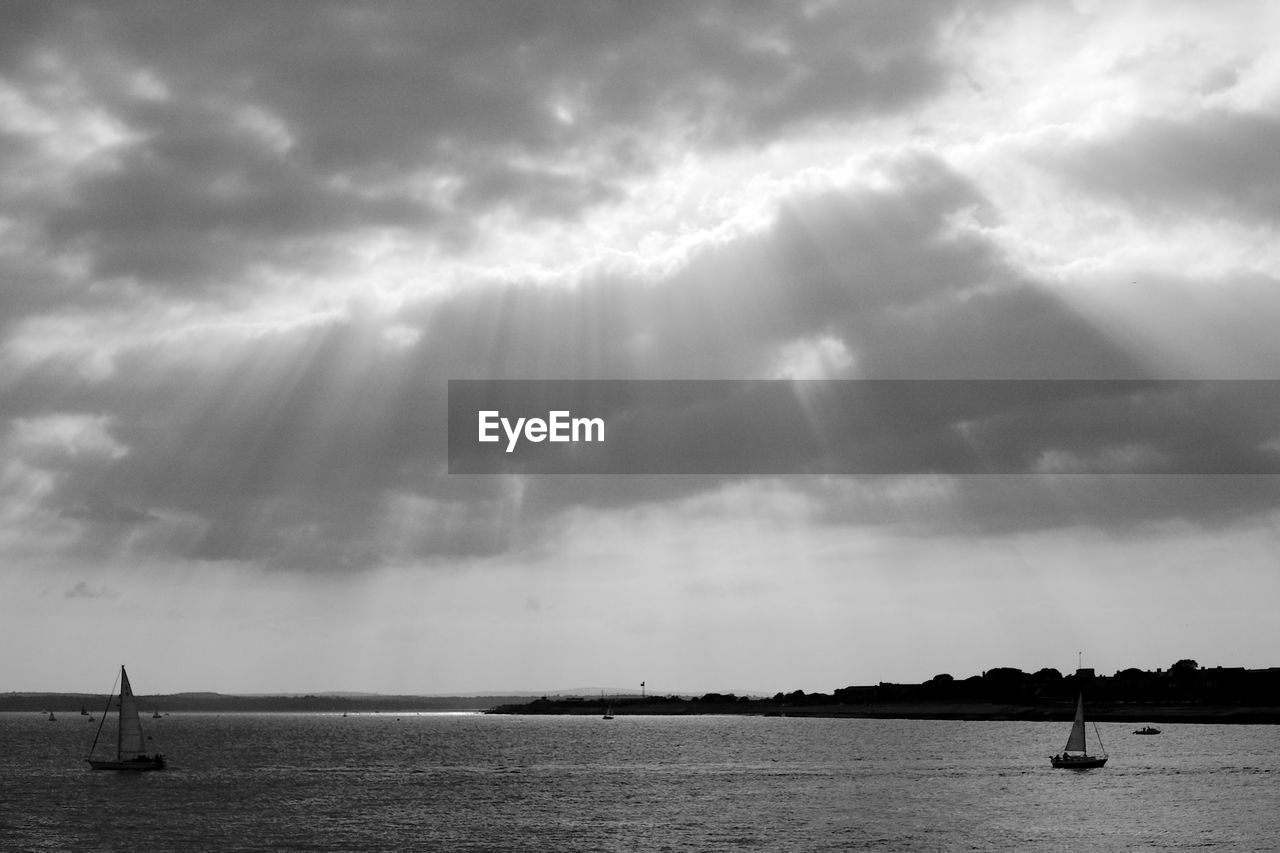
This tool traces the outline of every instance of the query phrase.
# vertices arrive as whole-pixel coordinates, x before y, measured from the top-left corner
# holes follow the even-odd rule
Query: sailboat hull
[[[1062,753],[1051,757],[1052,767],[1066,769],[1087,769],[1103,767],[1107,760],[1105,754],[1100,757],[1087,755],[1083,694],[1078,697],[1070,736]]]
[[[1079,756],[1064,756],[1058,757],[1056,756],[1050,759],[1054,768],[1070,769],[1087,769],[1103,767],[1107,761],[1107,757]]]
[[[119,760],[103,759],[86,759],[93,769],[102,770],[131,771],[139,772],[164,769],[165,765],[162,755]]]

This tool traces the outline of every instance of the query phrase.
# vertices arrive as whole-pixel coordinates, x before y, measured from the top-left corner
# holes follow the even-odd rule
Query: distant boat
[[[161,714],[156,709],[153,713],[152,718],[155,719],[159,719],[161,718]]]
[[[83,716],[87,716],[89,715],[84,705],[83,707],[83,704],[80,710],[80,715]]]
[[[55,713],[52,711],[49,712],[48,720],[51,721],[56,721]]]
[[[612,707],[611,702],[607,707],[602,719],[609,720],[614,719],[614,715],[612,711]]]
[[[1139,735],[1155,735],[1160,734],[1160,730],[1151,726],[1145,726],[1142,728],[1134,731],[1133,733]]]
[[[1053,768],[1078,769],[1103,767],[1108,759],[1104,749],[1102,756],[1091,756],[1087,753],[1083,701],[1082,693],[1078,698],[1076,711],[1070,735],[1061,755],[1052,755],[1051,762]],[[1101,746],[1100,734],[1098,736],[1099,744]],[[1098,734],[1095,723],[1095,734]]]
[[[110,710],[110,701],[99,726],[87,760],[93,769],[129,771],[143,771],[163,769],[165,764],[163,756],[148,749],[148,738],[143,731],[136,704],[126,672],[122,665],[120,675],[120,688],[118,706],[118,725],[116,754],[114,758],[96,759],[92,756],[101,734],[102,726]]]

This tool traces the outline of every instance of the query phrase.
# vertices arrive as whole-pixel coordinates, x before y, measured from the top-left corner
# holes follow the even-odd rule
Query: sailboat
[[[611,702],[607,707],[603,717],[604,720],[610,720],[614,719]]]
[[[163,756],[149,751],[147,742],[150,738],[144,734],[136,704],[125,668],[121,665],[118,707],[119,717],[116,754],[114,758],[97,759],[93,757],[103,725],[110,710],[110,701],[99,726],[87,760],[93,769],[132,771],[142,771],[163,769],[165,765]]]
[[[1090,756],[1087,752],[1086,744],[1083,699],[1080,693],[1070,735],[1061,755],[1052,755],[1051,762],[1053,768],[1078,769],[1103,767],[1108,759],[1104,749],[1102,756]],[[1101,747],[1101,740],[1095,724],[1095,731]]]

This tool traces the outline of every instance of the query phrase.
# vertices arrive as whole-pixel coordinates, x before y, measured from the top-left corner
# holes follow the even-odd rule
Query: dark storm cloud
[[[1276,222],[1280,217],[1280,119],[1271,114],[1214,109],[1183,118],[1146,117],[1121,130],[1096,141],[1071,145],[1055,153],[1037,155],[1034,159],[1071,178],[1092,193],[1122,200],[1143,210],[1181,217],[1191,212],[1198,216],[1227,216],[1248,221]]]
[[[934,158],[908,155],[884,165],[893,187],[881,190],[855,189],[796,195],[785,204],[771,227],[756,235],[698,253],[660,284],[651,286],[616,277],[590,281],[577,288],[533,288],[515,284],[471,290],[425,312],[418,320],[426,330],[422,352],[432,365],[447,365],[449,378],[535,379],[540,378],[756,378],[770,374],[782,346],[824,335],[840,340],[857,360],[856,376],[879,379],[954,378],[1139,378],[1147,372],[1059,300],[1021,275],[986,238],[952,229],[953,217],[974,207],[994,216],[987,201],[972,185]]]
[[[225,116],[179,107],[182,117],[169,115],[144,147],[122,155],[118,169],[80,181],[72,201],[51,213],[47,233],[55,244],[87,254],[92,260],[95,277],[133,276],[159,284],[218,281],[239,287],[247,260],[289,266],[295,273],[309,266],[318,273],[333,250],[320,244],[319,239],[365,228],[428,226],[436,215],[431,205],[401,197],[379,198],[327,185],[324,176],[308,171],[231,124]]]
[[[296,279],[325,278],[368,231],[410,237],[427,252],[463,250],[490,213],[568,222],[626,198],[632,184],[683,154],[762,149],[802,131],[911,111],[948,89],[938,30],[952,3],[10,3],[0,32],[0,69],[28,109],[0,141],[0,204],[20,227],[1,234],[0,329],[68,307],[82,318],[135,306],[174,305],[177,316],[216,290],[225,306],[252,302],[262,271]],[[489,555],[524,544],[552,527],[568,507],[654,505],[714,490],[725,479],[679,478],[458,478],[445,475],[445,380],[462,378],[755,378],[775,374],[788,347],[832,343],[849,356],[848,375],[876,379],[1144,378],[1151,370],[1022,271],[980,230],[962,225],[999,223],[1000,210],[941,158],[899,152],[867,167],[883,172],[884,182],[794,193],[760,232],[695,250],[676,270],[654,281],[598,272],[574,284],[480,284],[408,304],[394,320],[420,337],[386,337],[380,320],[354,313],[321,323],[311,313],[334,314],[303,301],[296,325],[263,323],[258,334],[221,331],[124,341],[89,375],[64,352],[5,376],[0,415],[11,428],[20,419],[89,412],[126,453],[104,456],[13,450],[34,485],[19,495],[66,525],[81,524],[84,556],[128,546],[140,554],[341,570],[435,556]],[[1174,211],[1181,206],[1274,218],[1276,129],[1264,116],[1212,113],[1213,122],[1147,119],[1126,132],[1040,160],[1100,194]],[[1031,466],[1043,447],[1065,448],[1046,471],[1097,470],[1120,447],[1143,447],[1210,465],[1217,450],[1239,460],[1266,441],[1269,414],[1237,404],[1239,412],[1171,432],[1187,399],[1157,396],[1113,416],[1106,400],[1060,400],[1060,406],[1022,413],[971,400],[965,437],[989,451]],[[968,478],[951,485],[946,522],[1002,531],[1075,523],[1102,526],[1183,517],[1228,518],[1276,506],[1276,489],[1269,478],[1184,478],[1169,486],[1063,474]],[[913,510],[883,497],[882,480],[856,484],[848,500],[825,481],[788,482],[815,495],[832,522],[943,524],[935,503]],[[872,424],[884,459],[960,451],[954,421]],[[1232,413],[1231,401],[1198,400],[1191,410]]]
[[[75,386],[49,374],[56,392],[30,388],[10,406],[76,398],[81,406],[107,413],[113,438],[131,451],[104,469],[59,457],[62,485],[49,499],[51,507],[75,512],[91,489],[150,518],[191,519],[189,536],[166,534],[149,519],[143,545],[203,559],[254,560],[289,566],[342,568],[424,557],[493,554],[555,530],[556,515],[572,506],[616,507],[686,498],[726,482],[721,478],[533,478],[516,485],[504,478],[464,478],[445,475],[445,380],[462,378],[575,378],[744,377],[765,375],[781,347],[820,334],[839,339],[869,378],[1125,378],[1140,373],[1129,358],[1058,301],[1016,273],[986,239],[954,230],[953,213],[986,204],[979,193],[937,161],[907,157],[888,170],[893,188],[795,196],[771,228],[728,245],[706,249],[663,280],[647,283],[604,277],[567,287],[477,286],[402,312],[399,319],[423,329],[413,345],[389,345],[378,322],[361,316],[224,343],[216,359],[168,352],[164,343],[140,346],[120,359],[115,381]],[[973,452],[988,453],[999,470],[1045,471],[1020,478],[959,478],[946,513],[894,510],[924,526],[966,525],[1001,530],[1078,523],[1117,525],[1211,509],[1224,518],[1275,506],[1271,480],[1230,485],[1192,477],[1156,501],[1142,498],[1154,487],[1101,480],[1103,498],[1091,505],[1081,472],[1117,470],[1131,451],[1141,464],[1165,454],[1173,470],[1235,470],[1273,436],[1274,411],[1231,393],[1232,383],[1118,394],[1054,394],[1071,383],[1044,382],[1042,405],[1019,408],[997,398],[965,397],[908,419],[867,420],[856,434],[879,442],[855,446],[886,464]],[[819,482],[789,482],[823,502],[822,518],[846,523],[885,520],[888,506],[872,484],[850,503]],[[414,507],[409,534],[385,532],[390,504],[398,500]],[[730,404],[699,417],[757,416],[768,427],[771,411],[744,412]],[[788,452],[785,442],[760,442],[759,454]]]
[[[29,316],[44,314],[58,309],[71,300],[93,301],[93,297],[87,293],[84,283],[50,268],[46,259],[15,256],[0,258],[0,281],[5,282],[0,288],[0,336],[6,335],[10,328]]]
[[[862,363],[868,375],[886,378],[962,378],[981,377],[1055,379],[1088,378],[1136,378],[1150,375],[1151,369],[1135,360],[1120,342],[1093,326],[1054,294],[1013,270],[1006,270],[1000,287],[989,289],[978,286],[925,303],[908,312],[886,312],[873,322],[858,323],[857,334],[864,343]]]
[[[751,239],[700,254],[658,287],[637,288],[603,280],[573,291],[505,287],[462,295],[431,316],[422,351],[450,365],[449,378],[672,378],[762,376],[780,344],[818,334],[834,335],[855,354],[860,375],[883,379],[1140,379],[1152,373],[1125,348],[1011,266],[989,242],[951,230],[951,216],[970,207],[995,215],[978,191],[934,160],[907,157],[894,166],[895,190],[831,192],[791,200],[772,228]],[[1275,400],[1255,396],[1256,386],[1229,383],[1156,387],[1137,395],[1118,383],[1020,409],[977,398],[959,401],[969,414],[936,422],[876,423],[858,436],[879,435],[881,462],[904,471],[939,456],[986,454],[993,470],[1043,471],[1011,479],[991,476],[961,478],[945,522],[1002,530],[1078,524],[1108,526],[1187,516],[1222,521],[1276,506],[1280,491],[1267,477],[1127,477],[1104,474],[1121,470],[1257,473],[1275,467]],[[707,478],[560,478],[531,480],[527,494],[545,508],[562,503],[607,506],[687,495],[711,486]],[[849,506],[833,501],[830,517],[844,521],[882,519],[902,508],[868,499]],[[763,455],[795,451],[783,441],[756,446]],[[1046,381],[1041,387],[1050,395],[1070,386]],[[774,434],[791,435],[797,425],[788,419]],[[1099,486],[1099,500],[1089,503],[1089,482]]]
[[[16,4],[20,24],[11,66],[15,84],[42,109],[92,111],[112,119],[126,136],[105,168],[86,167],[58,194],[30,203],[29,211],[41,211],[52,247],[89,258],[94,276],[136,278],[146,283],[237,286],[239,274],[254,264],[319,267],[336,249],[330,242],[356,229],[401,228],[454,245],[467,239],[472,216],[507,207],[527,217],[569,218],[620,197],[624,179],[649,170],[664,145],[752,145],[798,123],[853,118],[914,103],[942,85],[942,68],[934,53],[937,25],[951,4],[873,4],[819,6],[712,3],[228,3],[204,2],[173,8],[149,4]]]

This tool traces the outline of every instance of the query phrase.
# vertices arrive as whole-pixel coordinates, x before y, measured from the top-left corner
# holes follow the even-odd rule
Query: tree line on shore
[[[840,688],[831,693],[779,692],[766,701],[782,705],[861,705],[891,703],[978,703],[1034,705],[1072,701],[1079,692],[1086,692],[1094,703],[1200,704],[1280,706],[1280,668],[1256,669],[1214,667],[1202,668],[1193,659],[1181,659],[1166,669],[1146,671],[1130,667],[1109,676],[1098,675],[1089,668],[1066,674],[1049,667],[1030,674],[1014,667],[997,667],[961,680],[942,673],[921,684],[884,683]],[[708,693],[693,701],[720,704],[754,700],[729,694]]]
[[[1079,693],[1088,694],[1090,704],[1193,705],[1231,707],[1254,706],[1280,708],[1280,668],[1256,669],[1215,667],[1202,669],[1193,659],[1181,659],[1166,669],[1146,671],[1135,668],[1121,670],[1110,676],[1097,675],[1091,668],[1067,674],[1049,667],[1030,673],[1012,667],[998,667],[961,680],[945,673],[918,684],[881,682],[874,685],[848,686],[829,693],[800,691],[778,692],[771,697],[712,692],[693,697],[678,696],[544,697],[531,702],[494,708],[498,712],[545,713],[584,712],[609,702],[624,711],[642,706],[652,713],[678,709],[754,713],[784,712],[788,709],[843,707],[847,709],[892,705],[995,705],[1034,708],[1072,704]]]

